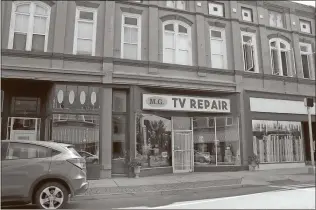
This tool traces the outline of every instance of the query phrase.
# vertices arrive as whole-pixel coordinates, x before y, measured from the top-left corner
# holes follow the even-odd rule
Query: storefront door
[[[8,136],[7,139],[14,140],[39,140],[40,134],[40,132],[39,134],[41,122],[40,124],[40,118],[36,118],[18,117],[9,117],[8,120],[8,125],[7,132]]]
[[[193,139],[192,122],[192,118],[186,117],[173,117],[172,120],[172,137],[173,159],[173,172],[175,173],[192,172],[193,170],[194,163],[193,156]]]

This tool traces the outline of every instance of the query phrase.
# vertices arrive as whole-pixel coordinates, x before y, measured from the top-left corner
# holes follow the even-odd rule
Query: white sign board
[[[197,112],[220,113],[230,113],[230,99],[215,98],[193,97],[180,96],[170,95],[144,94],[143,94],[142,102],[143,110],[154,110],[177,111]]]

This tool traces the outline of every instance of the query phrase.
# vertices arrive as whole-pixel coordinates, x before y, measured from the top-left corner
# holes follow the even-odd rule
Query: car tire
[[[47,182],[39,187],[36,192],[35,197],[35,202],[36,206],[40,209],[49,209],[50,205],[54,205],[54,209],[60,209],[65,208],[68,203],[69,193],[65,186],[57,182]],[[55,194],[56,189],[57,190],[57,194]]]

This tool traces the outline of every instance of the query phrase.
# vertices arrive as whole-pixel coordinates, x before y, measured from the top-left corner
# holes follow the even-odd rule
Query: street
[[[315,187],[309,187],[315,184],[314,183],[310,184],[293,186],[255,186],[223,190],[212,190],[207,192],[203,191],[185,195],[152,196],[140,197],[122,197],[96,200],[86,200],[71,202],[68,207],[70,209],[96,209],[135,208],[151,208],[186,209],[192,209],[231,208],[249,208],[253,209],[274,208],[284,208],[315,209]],[[25,206],[19,206],[1,207],[4,209],[34,209],[33,205],[29,205]]]

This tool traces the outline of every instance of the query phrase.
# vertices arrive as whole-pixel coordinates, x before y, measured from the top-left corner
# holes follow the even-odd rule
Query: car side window
[[[5,160],[10,160],[25,159],[42,158],[51,157],[51,149],[42,146],[29,144],[25,143],[10,143],[8,147],[8,148]]]
[[[7,152],[8,147],[8,143],[6,142],[1,142],[1,161],[5,159]]]

